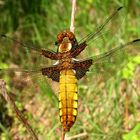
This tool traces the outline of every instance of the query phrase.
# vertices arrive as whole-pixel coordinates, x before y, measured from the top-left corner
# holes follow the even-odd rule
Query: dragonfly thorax
[[[68,37],[64,37],[61,44],[58,46],[58,51],[62,53],[62,52],[66,52],[71,50],[72,46],[72,45]]]

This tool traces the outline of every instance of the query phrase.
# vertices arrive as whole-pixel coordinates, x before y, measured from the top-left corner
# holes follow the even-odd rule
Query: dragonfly
[[[129,57],[126,56],[131,56],[131,54],[135,56],[140,53],[140,40],[139,38],[126,43],[120,45],[102,53],[97,55],[92,56],[88,58],[82,59],[77,58],[81,53],[83,51],[89,46],[91,41],[95,42],[94,41],[100,37],[105,33],[109,31],[108,27],[109,23],[113,22],[119,15],[123,7],[118,7],[100,26],[99,25],[95,31],[88,34],[80,40],[78,41],[74,33],[68,30],[64,30],[57,35],[57,39],[55,43],[57,47],[57,51],[51,51],[47,49],[37,48],[33,46],[30,46],[27,44],[5,35],[6,34],[1,34],[1,38],[6,38],[13,41],[21,46],[21,47],[32,51],[32,50],[38,53],[45,58],[48,58],[57,62],[51,66],[45,67],[40,67],[38,70],[42,76],[46,76],[54,81],[59,83],[59,113],[60,119],[64,132],[68,132],[76,121],[78,105],[78,80],[82,79],[89,71],[93,72],[95,76],[96,75],[102,77],[106,80],[116,73],[121,66],[123,66],[123,62]],[[23,72],[35,72],[35,70],[27,69]],[[0,72],[6,71],[3,69],[0,69]],[[112,67],[108,67],[108,65],[111,66]],[[11,71],[7,69],[7,71]],[[134,49],[134,54],[133,52]]]

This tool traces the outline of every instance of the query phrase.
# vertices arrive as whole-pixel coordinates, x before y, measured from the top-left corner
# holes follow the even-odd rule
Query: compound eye
[[[67,32],[67,35],[70,40],[73,40],[75,37],[73,33],[71,32]]]
[[[57,35],[57,40],[59,43],[62,42],[63,38],[63,34],[61,33]]]
[[[66,35],[66,33],[65,32],[61,32],[59,35],[58,33],[57,40],[60,44],[63,40],[63,39]]]

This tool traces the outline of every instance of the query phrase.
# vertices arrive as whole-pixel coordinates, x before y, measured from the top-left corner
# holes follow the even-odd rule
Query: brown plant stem
[[[62,136],[61,140],[65,140],[65,133],[63,129],[62,131]]]
[[[76,0],[72,0],[72,7],[71,18],[70,31],[74,33],[74,28],[75,30],[74,23],[75,18],[76,6]]]
[[[4,80],[0,79],[0,89],[1,93],[4,98],[12,107],[16,114],[18,118],[26,128],[27,132],[29,132],[33,139],[34,140],[38,140],[38,137],[37,136],[27,121],[24,117],[23,115],[18,109],[13,99],[12,100],[12,96],[8,93],[6,88],[6,84]]]
[[[88,136],[87,132],[84,132],[70,137],[66,137],[66,139],[64,140],[72,140],[80,138],[87,137]]]

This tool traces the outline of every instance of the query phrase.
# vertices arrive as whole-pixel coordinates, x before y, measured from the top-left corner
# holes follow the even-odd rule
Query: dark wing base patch
[[[90,59],[83,61],[75,61],[73,64],[73,68],[76,72],[76,74],[75,75],[78,80],[85,76],[86,72],[90,70],[89,69],[92,64],[92,60]]]
[[[52,79],[54,81],[59,82],[60,73],[59,66],[53,66],[55,67],[51,67],[43,68],[41,69],[42,73],[42,75],[46,75],[47,77]]]
[[[78,80],[82,78],[86,73],[89,69],[93,62],[93,60],[91,59],[87,59],[89,60],[79,61],[74,61],[72,64],[72,65],[71,69],[75,70],[76,74],[75,75]],[[53,80],[57,82],[59,82],[60,75],[60,71],[62,70],[61,66],[55,65],[57,66],[43,68],[41,69],[42,73],[42,75],[46,75],[47,77],[52,79]]]

